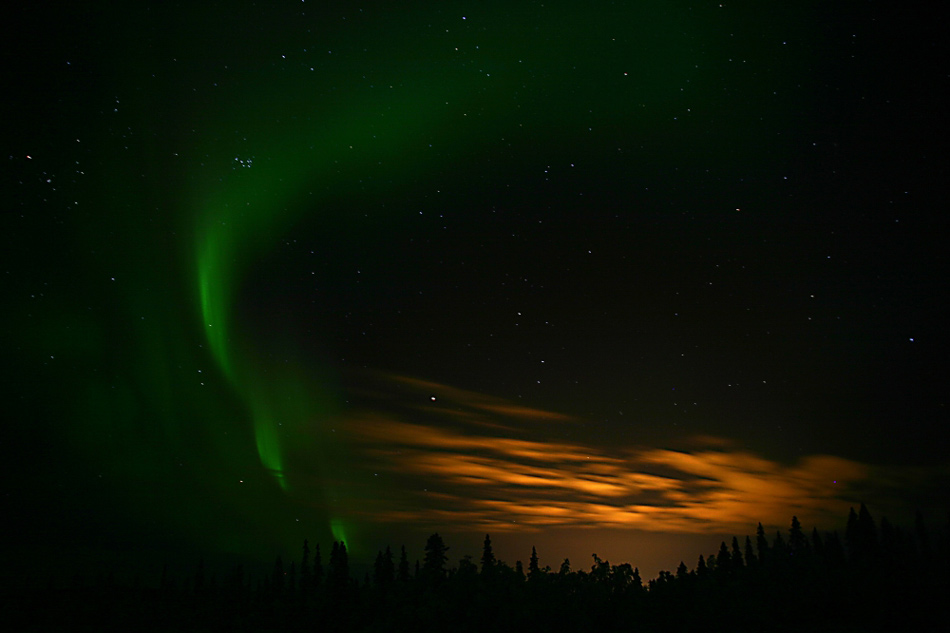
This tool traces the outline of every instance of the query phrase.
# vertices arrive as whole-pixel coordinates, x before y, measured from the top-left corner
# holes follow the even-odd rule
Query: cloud
[[[688,439],[683,450],[632,445],[603,447],[574,440],[551,439],[557,432],[556,422],[567,428],[579,421],[556,413],[514,405],[504,400],[431,382],[404,377],[389,377],[391,384],[409,388],[408,403],[401,411],[364,410],[348,419],[346,427],[356,450],[393,484],[386,496],[367,501],[364,511],[375,519],[447,527],[465,527],[507,531],[554,527],[626,528],[650,531],[688,533],[744,533],[758,522],[768,525],[785,525],[794,513],[806,524],[831,525],[845,515],[849,506],[859,502],[851,494],[873,480],[873,469],[868,465],[833,455],[809,455],[789,465],[740,448],[733,439],[702,435]],[[530,423],[545,420],[541,428]]]

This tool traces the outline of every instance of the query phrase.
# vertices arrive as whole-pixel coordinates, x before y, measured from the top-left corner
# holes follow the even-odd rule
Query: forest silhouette
[[[692,568],[684,562],[644,583],[639,570],[628,563],[613,564],[594,553],[591,561],[563,561],[557,569],[539,566],[538,551],[532,548],[526,569],[520,560],[512,566],[496,558],[489,534],[477,561],[467,555],[448,568],[448,545],[437,532],[427,539],[422,560],[410,562],[404,546],[379,550],[371,570],[361,578],[352,578],[346,544],[334,541],[328,551],[306,541],[295,561],[275,560],[271,574],[253,578],[240,563],[221,576],[210,572],[201,561],[186,578],[172,578],[166,571],[151,584],[138,579],[119,582],[112,575],[85,577],[81,570],[45,578],[7,577],[5,613],[14,630],[29,631],[473,631],[677,632],[682,631],[917,631],[946,620],[949,523],[931,534],[919,511],[913,528],[900,528],[884,518],[877,523],[863,503],[858,511],[851,509],[844,534],[805,530],[794,516],[787,530],[768,535],[760,522],[755,534],[722,542],[717,552],[699,556]]]

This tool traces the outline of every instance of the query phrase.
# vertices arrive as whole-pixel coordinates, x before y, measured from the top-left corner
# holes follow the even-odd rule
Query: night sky
[[[354,560],[370,560],[380,546],[405,544],[414,559],[429,533],[443,533],[454,557],[477,553],[486,531],[511,565],[537,545],[542,564],[588,566],[591,554],[639,566],[645,577],[715,550],[722,536],[786,528],[794,513],[807,528],[835,529],[860,502],[900,523],[920,508],[936,522],[946,518],[948,474],[946,219],[948,52],[939,17],[885,2],[669,2],[330,3],[292,2],[30,4],[4,11],[2,238],[4,391],[2,515],[17,536],[14,555],[29,560],[143,561],[202,555],[267,559],[310,541],[345,540]]]

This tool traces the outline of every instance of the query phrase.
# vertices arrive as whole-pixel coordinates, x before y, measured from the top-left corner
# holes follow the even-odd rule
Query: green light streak
[[[411,169],[429,164],[436,158],[421,153],[433,132],[450,139],[448,119],[460,116],[456,109],[446,109],[444,95],[427,86],[417,92],[370,106],[381,109],[383,115],[368,130],[366,104],[356,103],[342,109],[349,114],[330,123],[321,120],[291,134],[275,132],[255,153],[273,158],[250,168],[235,168],[232,161],[222,161],[221,188],[205,193],[196,209],[195,256],[196,284],[202,331],[217,366],[250,413],[260,464],[273,475],[284,492],[290,491],[285,455],[288,439],[304,425],[318,423],[329,405],[326,397],[311,396],[321,385],[300,385],[300,374],[277,366],[268,368],[253,344],[236,326],[235,301],[241,279],[262,254],[279,242],[279,236],[293,226],[306,209],[320,200],[308,199],[306,207],[294,198],[307,189],[331,190],[327,173],[342,183],[359,182],[363,191],[390,186],[393,179],[406,176]],[[473,87],[456,77],[438,85],[440,90],[472,92]],[[359,174],[370,168],[375,177],[363,180]]]
[[[539,142],[539,152],[553,150],[564,135],[597,148],[623,137],[625,144],[653,140],[680,160],[703,152],[676,139],[696,139],[685,128],[684,86],[696,104],[715,103],[718,76],[691,62],[700,23],[676,3],[644,2],[589,21],[569,10],[496,16],[489,29],[461,30],[444,40],[441,29],[416,31],[412,17],[406,17],[407,37],[385,45],[374,42],[379,65],[368,70],[357,56],[337,62],[334,55],[311,76],[271,75],[251,92],[241,88],[220,102],[225,108],[194,152],[194,165],[201,165],[203,186],[193,193],[193,253],[200,326],[214,362],[250,416],[259,460],[286,494],[294,490],[287,451],[307,427],[311,453],[325,455],[330,436],[318,428],[332,402],[319,385],[303,380],[299,372],[266,361],[267,354],[255,348],[253,333],[243,332],[236,305],[245,275],[301,218],[334,196],[365,195],[434,173],[447,180],[444,167],[449,159],[461,175],[504,150],[509,135]],[[330,522],[335,537],[345,541],[343,522],[337,517]],[[571,38],[587,43],[603,41],[603,48],[574,49]],[[400,33],[386,20],[379,33]],[[710,47],[719,41],[717,30],[709,29]],[[719,127],[725,137],[734,133],[728,124]],[[746,130],[747,124],[736,118],[735,129]],[[765,130],[747,130],[744,134],[767,135]],[[323,502],[338,496],[325,491]],[[246,165],[237,155],[255,159]],[[710,145],[722,141],[713,134]]]
[[[333,518],[330,522],[331,532],[333,536],[334,540],[342,542],[347,548],[349,551],[351,548],[347,538],[345,525],[341,519],[337,518]]]
[[[224,375],[233,382],[235,378],[229,355],[229,349],[227,343],[227,315],[223,312],[227,309],[229,291],[220,280],[223,276],[217,269],[219,263],[222,259],[218,253],[217,244],[211,239],[205,239],[198,254],[198,280],[202,322],[211,351]]]

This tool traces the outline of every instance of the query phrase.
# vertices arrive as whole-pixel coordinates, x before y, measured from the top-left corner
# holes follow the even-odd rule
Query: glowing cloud
[[[805,456],[793,464],[783,464],[741,449],[727,438],[691,438],[702,447],[688,450],[627,446],[610,449],[561,440],[542,440],[511,437],[529,431],[535,438],[538,430],[517,426],[527,420],[571,420],[555,413],[508,405],[499,399],[438,384],[401,377],[389,377],[393,384],[412,385],[420,395],[434,393],[451,404],[425,410],[424,405],[412,405],[413,418],[431,416],[433,424],[405,421],[395,414],[365,413],[349,421],[349,435],[375,467],[401,479],[411,492],[396,505],[375,499],[373,514],[386,520],[476,526],[497,531],[532,529],[555,526],[629,528],[642,530],[687,533],[744,531],[757,522],[782,525],[792,513],[811,523],[826,524],[846,513],[853,489],[871,476],[871,468],[861,463],[828,455]],[[444,416],[445,409],[470,411],[469,416]]]

